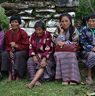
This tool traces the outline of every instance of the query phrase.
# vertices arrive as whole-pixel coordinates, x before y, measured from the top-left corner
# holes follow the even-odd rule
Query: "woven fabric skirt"
[[[64,82],[69,81],[74,81],[78,83],[80,82],[80,74],[79,70],[78,63],[76,56],[76,53],[74,52],[55,52],[54,57],[55,55],[56,67],[55,79],[62,79]]]
[[[47,62],[47,65],[45,69],[44,73],[42,77],[42,79],[49,79],[50,80],[54,78],[55,72],[55,65],[53,61],[54,60],[50,58]],[[32,58],[30,57],[27,62],[27,68],[30,79],[31,81],[33,79],[37,71],[40,67],[40,62],[39,64],[35,64]]]
[[[95,66],[95,52],[89,52],[87,53],[88,57],[87,55],[87,59],[86,63],[87,67],[91,69],[92,68]]]
[[[14,53],[15,57],[14,66],[15,64],[15,69],[17,73],[17,75],[18,73],[21,78],[24,76],[24,75],[26,71],[27,66],[26,68],[27,64],[28,52],[26,51],[19,51]],[[11,70],[12,63],[11,65],[10,61],[10,57],[8,52],[4,51],[2,54],[2,65],[1,63],[2,70],[12,71]]]

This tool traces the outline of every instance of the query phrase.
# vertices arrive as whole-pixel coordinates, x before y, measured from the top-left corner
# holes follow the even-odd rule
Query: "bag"
[[[62,51],[67,52],[76,52],[77,50],[77,45],[73,44],[66,44],[62,47],[58,46],[60,45],[55,45],[55,52],[64,52]]]

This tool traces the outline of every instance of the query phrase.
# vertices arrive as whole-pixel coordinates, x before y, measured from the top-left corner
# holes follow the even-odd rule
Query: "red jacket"
[[[29,39],[27,34],[23,29],[19,29],[19,31],[15,33],[14,38],[12,38],[12,30],[10,30],[7,32],[6,32],[5,36],[5,40],[6,46],[5,47],[6,51],[12,51],[12,49],[10,45],[10,42],[15,42],[18,46],[16,49],[17,51],[26,50],[28,49],[29,43]]]
[[[37,41],[36,38],[37,40],[36,32],[33,33],[30,39],[29,52],[29,54],[30,56],[37,55],[41,58],[44,57],[48,58],[50,54],[52,51],[53,44],[52,43],[52,38],[50,34],[50,32],[45,31],[45,32],[41,38],[40,39],[38,45],[36,41]]]

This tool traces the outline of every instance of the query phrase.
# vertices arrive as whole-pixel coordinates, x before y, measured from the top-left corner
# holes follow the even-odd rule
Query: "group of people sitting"
[[[26,85],[27,88],[32,88],[36,85],[41,85],[41,80],[47,80],[45,79],[54,80],[52,79],[60,80],[62,81],[62,85],[76,84],[80,84],[81,81],[80,72],[78,65],[77,50],[80,43],[82,47],[82,54],[86,62],[85,61],[86,66],[87,64],[88,72],[86,80],[87,84],[91,84],[93,83],[92,74],[92,68],[94,67],[95,63],[95,18],[95,14],[90,14],[86,20],[86,26],[82,28],[80,32],[72,25],[72,17],[68,14],[62,14],[59,18],[58,32],[57,36],[54,41],[52,38],[51,33],[46,30],[46,25],[42,21],[38,21],[36,22],[34,27],[35,31],[30,37],[30,38],[24,30],[20,28],[21,20],[20,16],[11,16],[10,21],[11,28],[6,32],[4,33],[1,27],[0,32],[0,53],[1,61],[0,65],[2,70],[5,70],[2,68],[7,68],[9,75],[8,79],[9,81],[14,80],[19,80],[23,77],[25,73],[28,73],[29,79],[30,77],[31,82],[27,84]]]

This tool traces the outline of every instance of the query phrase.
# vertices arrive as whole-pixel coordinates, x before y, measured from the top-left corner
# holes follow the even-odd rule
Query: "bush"
[[[0,5],[0,25],[2,26],[4,30],[8,29],[9,25],[9,21],[7,15],[6,17],[5,12],[4,7],[3,9]]]

